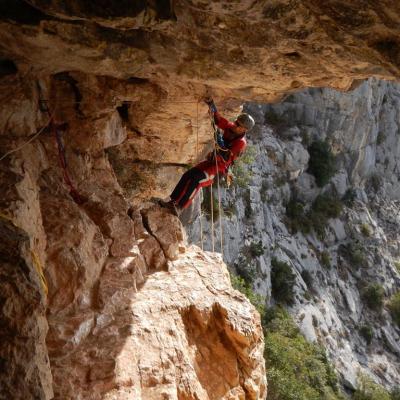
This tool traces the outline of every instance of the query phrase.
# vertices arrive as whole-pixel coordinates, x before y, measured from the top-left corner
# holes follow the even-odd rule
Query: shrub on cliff
[[[391,394],[391,400],[400,400],[400,386],[396,386],[396,387],[392,389]]]
[[[315,140],[308,149],[310,156],[308,172],[315,177],[316,183],[319,187],[323,187],[336,172],[335,163],[335,158],[327,141]]]
[[[317,197],[312,205],[311,209],[306,213],[304,209],[304,205],[300,202],[294,199],[290,200],[286,207],[287,225],[292,232],[300,231],[305,234],[308,234],[313,231],[319,239],[324,240],[326,228],[327,227],[329,219],[333,218],[337,218],[340,216],[343,209],[343,204],[337,197],[324,194]]]
[[[275,258],[272,258],[271,263],[271,275],[272,295],[276,301],[288,304],[293,304],[294,300],[294,293],[293,289],[295,282],[295,277],[289,264],[279,261]]]
[[[249,166],[254,163],[255,159],[257,153],[255,145],[248,145],[244,153],[241,157],[236,160],[232,167],[233,179],[233,184],[238,187],[243,188],[247,188],[250,182],[253,175],[252,171],[250,170]]]
[[[368,345],[371,344],[374,336],[373,329],[370,325],[363,325],[359,328],[359,332],[360,334],[364,339]]]
[[[320,346],[307,342],[288,313],[280,307],[276,307],[267,310],[264,317],[265,347],[265,354],[268,384],[268,400],[319,400],[323,399],[338,400],[342,398],[337,391],[337,376],[328,361],[325,352]]]
[[[248,283],[241,277],[232,273],[231,272],[230,276],[232,287],[245,295],[257,310],[260,314],[262,320],[264,318],[265,310],[265,305],[266,301],[265,297],[255,293],[252,288],[250,284]]]
[[[380,310],[383,306],[384,294],[384,290],[381,284],[376,283],[374,284],[370,284],[362,289],[361,294],[361,296],[366,305],[371,309],[376,311]]]
[[[395,294],[394,294],[390,300],[389,307],[389,309],[393,319],[398,326],[400,327],[400,291]]]
[[[351,400],[392,400],[391,395],[381,386],[377,384],[369,377],[361,374],[358,379],[358,389],[354,393]]]
[[[368,262],[365,256],[365,252],[361,244],[354,242],[344,245],[342,243],[339,247],[339,254],[345,258],[349,262],[351,266],[355,268],[364,267],[368,266]]]

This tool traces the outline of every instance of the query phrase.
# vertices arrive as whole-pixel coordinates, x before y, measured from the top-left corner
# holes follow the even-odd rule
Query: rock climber
[[[171,209],[177,216],[184,209],[190,205],[200,188],[210,186],[213,182],[214,178],[218,173],[221,175],[227,175],[227,180],[231,179],[229,168],[235,160],[242,154],[246,147],[246,133],[253,128],[255,124],[254,120],[249,114],[245,113],[239,114],[234,122],[230,122],[219,114],[212,98],[207,98],[205,101],[209,107],[209,111],[216,125],[220,130],[216,135],[216,160],[214,151],[209,154],[206,159],[184,173],[172,193],[168,202],[162,202],[161,205]]]

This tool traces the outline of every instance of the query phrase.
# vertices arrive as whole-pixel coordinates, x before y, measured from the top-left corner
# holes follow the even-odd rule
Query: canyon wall
[[[390,389],[400,382],[400,330],[390,315],[387,305],[391,296],[400,289],[400,272],[397,267],[399,256],[399,191],[398,172],[399,165],[400,85],[370,79],[353,92],[344,94],[328,89],[309,89],[290,96],[282,103],[274,105],[249,103],[244,108],[258,120],[256,128],[249,134],[250,148],[253,157],[243,173],[248,181],[244,184],[222,189],[223,250],[225,259],[232,269],[252,282],[256,291],[265,296],[271,306],[278,300],[274,297],[271,272],[274,259],[288,264],[294,275],[294,300],[289,309],[307,339],[322,344],[341,375],[344,386],[355,390],[359,373],[363,372],[373,376],[374,380]],[[315,200],[322,195],[330,199],[340,199],[343,209],[339,215],[324,222],[321,216],[317,231],[308,232],[300,227],[292,231],[296,221],[290,209],[291,204],[301,205],[306,210],[313,209]],[[321,189],[310,171],[310,146],[313,141],[329,141],[336,158],[335,173]],[[365,297],[365,288],[378,284],[383,288],[385,308],[369,304]],[[203,225],[204,249],[211,249],[211,226],[206,211],[202,220]],[[189,235],[194,243],[200,243],[200,225],[197,219],[189,228]],[[219,234],[220,226],[217,220],[215,227],[215,247],[220,250]],[[367,327],[372,336],[370,344],[366,341],[364,332]],[[327,157],[318,166],[322,169],[329,161]]]

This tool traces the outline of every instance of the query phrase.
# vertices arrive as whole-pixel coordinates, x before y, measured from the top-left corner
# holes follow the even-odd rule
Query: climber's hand
[[[208,106],[211,112],[215,113],[216,111],[217,113],[217,109],[213,100],[211,97],[206,97],[204,100],[205,102]]]

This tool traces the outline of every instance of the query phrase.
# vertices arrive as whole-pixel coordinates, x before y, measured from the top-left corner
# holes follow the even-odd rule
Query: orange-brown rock
[[[198,248],[192,247],[170,264],[169,271],[158,271],[149,276],[138,291],[132,272],[137,261],[133,257],[108,266],[100,281],[100,295],[102,308],[93,312],[79,313],[70,318],[65,318],[61,328],[57,332],[57,344],[52,342],[54,349],[50,354],[58,398],[155,400],[162,399],[263,399],[266,392],[265,371],[261,361],[263,349],[262,332],[258,314],[242,295],[232,290],[226,266],[215,256],[201,252]],[[64,349],[60,353],[61,342]]]
[[[313,0],[235,1],[206,2],[198,1],[146,1],[117,3],[113,2],[89,3],[77,0],[33,0],[26,2],[18,1],[3,1],[0,27],[3,55],[11,57],[18,65],[31,66],[37,71],[52,73],[63,71],[80,71],[126,79],[133,77],[149,80],[167,89],[169,95],[176,99],[182,99],[183,94],[204,94],[205,86],[219,89],[220,95],[239,98],[269,100],[294,89],[307,86],[330,86],[347,90],[353,81],[373,75],[391,79],[399,76],[399,6],[396,2],[382,1],[378,2],[337,0],[319,1]]]
[[[0,277],[1,304],[0,397],[22,399],[64,399],[263,399],[266,393],[262,352],[262,337],[258,317],[247,301],[230,287],[224,266],[215,257],[187,247],[178,221],[152,204],[144,204],[150,197],[167,195],[181,172],[203,156],[211,137],[206,107],[198,100],[206,94],[213,94],[221,110],[231,118],[243,100],[272,101],[304,86],[328,86],[347,90],[369,75],[393,80],[399,78],[399,5],[395,2],[287,0],[202,2],[198,1],[121,1],[7,0],[0,3],[0,157],[1,194],[0,199],[1,244]],[[50,115],[61,131],[69,175],[78,192],[88,200],[82,205],[73,202],[60,162]],[[45,272],[46,282],[40,280],[40,270]]]

